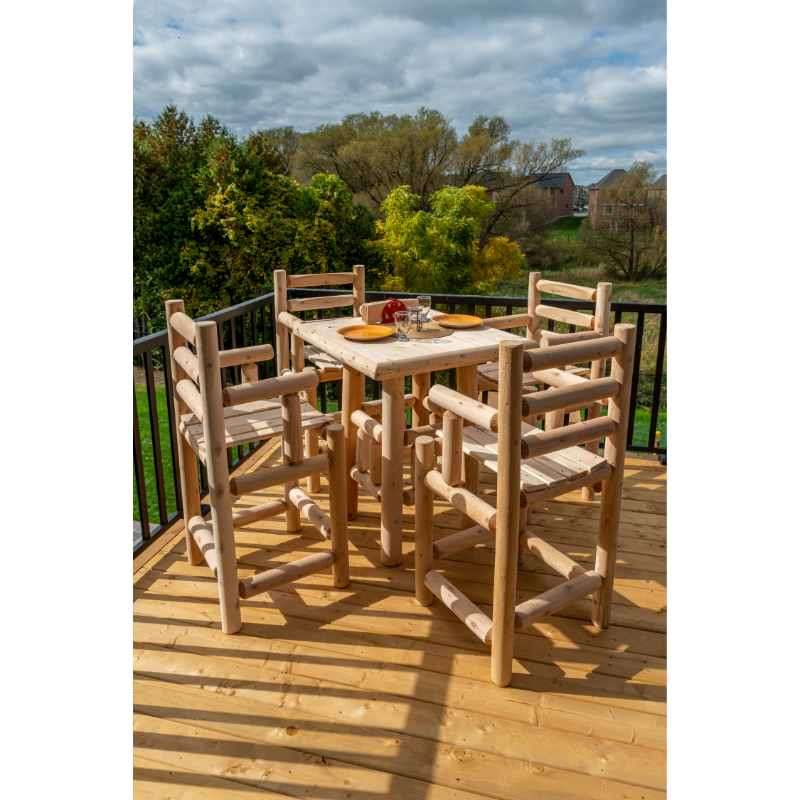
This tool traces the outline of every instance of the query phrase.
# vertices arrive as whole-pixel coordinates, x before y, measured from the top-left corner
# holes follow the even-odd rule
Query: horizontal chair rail
[[[220,365],[223,368],[253,363],[261,361],[268,361],[273,359],[274,355],[274,351],[272,346],[268,344],[252,346],[220,351],[219,355]]]
[[[577,311],[546,305],[539,305],[534,309],[537,316],[578,326],[589,328],[594,328],[595,322],[595,316],[583,314]]]
[[[245,600],[268,591],[276,589],[286,584],[325,570],[332,566],[336,557],[329,551],[324,551],[303,558],[289,564],[282,565],[278,567],[239,581],[239,596]]]
[[[590,595],[602,585],[603,579],[597,572],[587,571],[582,574],[519,605],[515,609],[515,630],[521,630],[535,623],[541,619],[562,609],[576,601]]]
[[[507,329],[515,327],[525,327],[530,323],[531,319],[530,315],[526,314],[514,314],[503,316],[483,319],[482,324],[486,327],[496,329]]]
[[[465,396],[447,387],[440,385],[433,385],[430,390],[429,395],[430,403],[423,405],[441,415],[442,410],[449,411],[464,419],[478,426],[497,433],[498,429],[498,411],[477,400]],[[432,408],[438,405],[438,409]]]
[[[195,321],[182,312],[175,312],[170,316],[169,323],[173,329],[191,344],[196,345]]]
[[[616,423],[610,418],[605,416],[547,431],[529,434],[522,437],[521,442],[521,459],[533,458],[575,446],[598,440],[613,433],[616,428]]]
[[[326,540],[331,540],[331,523],[330,518],[310,496],[298,486],[289,491],[289,499],[292,503]]]
[[[597,402],[616,396],[619,390],[619,384],[612,378],[603,378],[583,383],[549,389],[531,394],[524,395],[522,399],[522,416],[526,417],[535,414],[540,414],[582,404],[588,405]]]
[[[289,312],[316,310],[354,305],[356,301],[355,295],[337,295],[317,297],[298,300],[287,299],[287,308]]]
[[[343,272],[339,273],[332,273],[293,275],[286,275],[287,288],[309,287],[339,285],[354,283],[356,275],[352,272]]]
[[[476,522],[492,532],[496,532],[497,514],[496,509],[472,493],[465,489],[448,485],[440,472],[434,470],[426,474],[425,482],[436,494],[445,499],[458,510],[463,512]]]
[[[238,496],[307,477],[313,474],[327,470],[329,462],[327,455],[317,455],[305,459],[296,464],[286,464],[278,465],[267,470],[261,470],[230,478],[230,489],[233,496]]]
[[[203,422],[203,417],[201,396],[195,384],[190,379],[182,379],[176,385],[176,391],[200,422]]]
[[[197,357],[190,351],[188,347],[182,346],[176,348],[173,354],[175,360],[184,370],[195,383],[199,385],[199,365]]]
[[[620,341],[615,337],[611,336],[593,340],[554,345],[525,352],[523,362],[523,372],[528,372],[562,367],[573,364],[614,357],[620,353],[622,349]]]
[[[570,579],[582,574],[587,570],[546,542],[528,531],[524,531],[520,537],[520,546],[527,548],[531,553],[566,578]]]
[[[435,570],[429,570],[424,577],[425,585],[484,643],[489,643],[492,627],[492,620],[484,613],[458,589],[451,583]]]
[[[208,566],[216,578],[217,574],[217,560],[212,529],[202,516],[195,516],[190,519],[189,524],[189,531],[197,544]]]
[[[301,372],[289,374],[274,378],[270,378],[223,389],[222,394],[223,404],[227,406],[233,406],[255,401],[262,400],[299,392],[314,388],[319,383],[315,370],[309,370]]]
[[[554,345],[566,344],[574,342],[588,341],[603,338],[601,334],[595,331],[580,331],[573,333],[562,334],[539,329],[538,333],[540,334],[538,338],[540,342],[540,347],[548,347]]]
[[[477,525],[442,538],[433,543],[433,557],[436,559],[443,559],[476,545],[493,538],[496,534],[481,525]]]
[[[596,287],[589,287],[577,286],[549,280],[545,279],[540,279],[536,285],[538,291],[570,298],[589,301],[594,303],[597,299],[597,291]]]
[[[246,509],[236,512],[232,516],[234,528],[241,527],[268,518],[284,513],[287,509],[287,503],[283,500],[272,500],[265,503]]]

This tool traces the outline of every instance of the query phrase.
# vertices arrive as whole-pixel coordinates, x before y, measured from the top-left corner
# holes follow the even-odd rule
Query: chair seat
[[[601,469],[607,462],[603,457],[591,453],[580,447],[574,446],[553,453],[523,460],[521,462],[521,490],[528,494],[565,484],[570,481]],[[498,473],[498,440],[496,434],[474,426],[465,426],[463,430],[462,451],[494,472]],[[522,422],[523,436],[539,429]],[[443,438],[442,431],[437,431],[437,437]]]
[[[478,366],[479,387],[481,390],[492,389],[496,390],[499,382],[499,366],[498,361],[484,364]],[[566,372],[572,373],[580,377],[589,378],[591,373],[589,368],[570,365],[565,368]],[[537,381],[532,374],[528,373],[523,375],[523,388],[529,392],[535,390],[536,386],[541,381]]]
[[[323,352],[312,346],[305,346],[304,349],[305,358],[310,361],[318,367],[324,369],[341,369],[343,366],[343,362]]]
[[[224,407],[226,445],[230,447],[265,439],[282,436],[283,428],[281,404],[278,399],[256,401],[238,406]],[[186,438],[199,458],[205,463],[204,433],[202,424],[193,413],[181,416],[180,431]],[[301,426],[303,430],[312,429],[320,429],[335,422],[334,416],[324,415],[305,402],[301,402]]]

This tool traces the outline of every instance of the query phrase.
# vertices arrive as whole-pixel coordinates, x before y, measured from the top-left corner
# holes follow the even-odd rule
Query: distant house
[[[551,173],[544,176],[538,173],[535,177],[540,179],[532,186],[550,198],[552,205],[552,216],[544,222],[550,222],[560,217],[573,216],[574,183],[569,173]]]
[[[593,230],[599,230],[608,229],[616,225],[617,210],[607,190],[611,188],[618,178],[627,172],[622,169],[614,169],[598,182],[589,186],[589,220]],[[667,177],[665,173],[655,181],[647,193],[647,203],[651,208],[655,206],[661,198],[666,198],[666,189]],[[657,220],[662,228],[666,227],[666,218]],[[646,198],[640,198],[643,202]]]
[[[620,169],[614,169],[598,182],[590,186],[589,197],[589,208],[588,217],[593,230],[599,230],[607,227],[604,222],[604,216],[611,219],[615,212],[613,204],[602,204],[604,190],[609,189],[619,177],[625,174],[626,170]]]

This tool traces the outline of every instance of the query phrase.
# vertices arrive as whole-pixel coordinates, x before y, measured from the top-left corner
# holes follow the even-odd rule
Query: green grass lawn
[[[563,217],[534,231],[551,240],[555,238],[561,241],[569,241],[575,236],[583,223],[589,217]]]

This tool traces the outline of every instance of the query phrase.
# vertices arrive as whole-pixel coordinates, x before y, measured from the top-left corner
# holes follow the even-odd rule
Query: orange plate
[[[348,340],[362,342],[375,341],[389,337],[395,332],[394,328],[381,325],[369,325],[362,324],[356,325],[346,326],[336,331]]]
[[[449,314],[445,315],[439,315],[435,317],[431,317],[431,320],[444,327],[457,329],[474,327],[482,324],[483,320],[476,316],[457,314]]]

